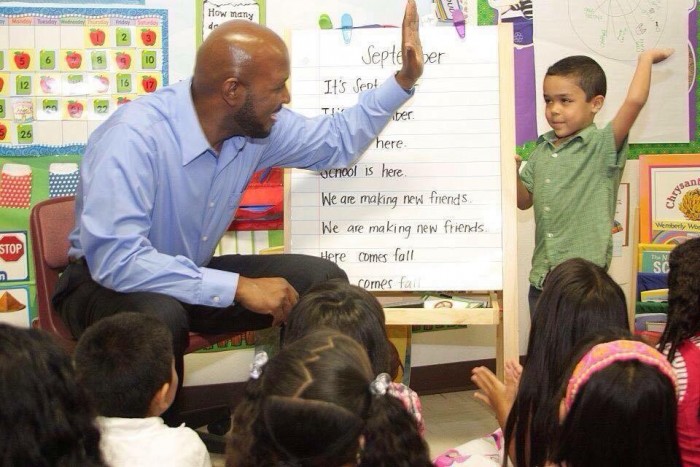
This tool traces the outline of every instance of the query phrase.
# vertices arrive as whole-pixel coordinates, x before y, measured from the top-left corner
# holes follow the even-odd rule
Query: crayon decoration
[[[451,11],[454,26],[459,36],[462,40],[465,36],[465,18],[463,13],[460,8],[456,8]]]
[[[333,27],[332,22],[328,14],[322,13],[324,14],[321,14],[318,21],[320,29],[332,29]]]
[[[346,44],[350,44],[352,35],[353,21],[351,15],[347,13],[344,13],[341,18],[341,27],[343,39]]]

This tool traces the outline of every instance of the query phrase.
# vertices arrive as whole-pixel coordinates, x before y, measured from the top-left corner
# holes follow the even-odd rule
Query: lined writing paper
[[[467,28],[466,39],[460,39],[453,28],[437,27],[421,30],[425,70],[413,97],[400,109],[353,167],[319,172],[296,170],[292,171],[287,228],[288,251],[324,257],[335,262],[347,272],[352,283],[373,290],[479,290],[502,289],[502,240],[499,107],[498,40],[496,27]],[[291,80],[293,109],[308,116],[338,112],[355,103],[359,92],[379,85],[400,68],[401,32],[398,28],[354,29],[348,45],[339,30],[300,31],[292,33],[291,52],[292,67]]]

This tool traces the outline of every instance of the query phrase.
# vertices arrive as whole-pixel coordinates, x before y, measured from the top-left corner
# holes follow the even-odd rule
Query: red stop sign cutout
[[[24,255],[25,249],[23,242],[15,235],[6,235],[0,239],[0,259],[1,259],[7,262],[13,262],[19,260]]]

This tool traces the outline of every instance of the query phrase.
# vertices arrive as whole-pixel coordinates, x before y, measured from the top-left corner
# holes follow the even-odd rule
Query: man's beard
[[[267,128],[259,121],[255,115],[251,95],[248,94],[242,108],[238,111],[234,117],[238,125],[244,132],[245,136],[256,138],[266,138],[271,133],[271,128]]]

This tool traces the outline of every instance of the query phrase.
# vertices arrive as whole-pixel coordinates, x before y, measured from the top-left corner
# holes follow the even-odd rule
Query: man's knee
[[[120,305],[121,311],[132,311],[146,314],[154,317],[162,321],[171,331],[173,337],[174,355],[182,355],[188,344],[189,334],[189,319],[187,311],[183,304],[174,298],[163,294],[147,292],[135,292],[137,293],[122,294],[122,302]]]
[[[152,295],[160,295],[157,299],[149,301],[140,311],[160,319],[170,330],[173,336],[174,351],[176,355],[182,355],[188,344],[189,334],[189,320],[187,311],[182,303],[171,297],[157,294]]]

